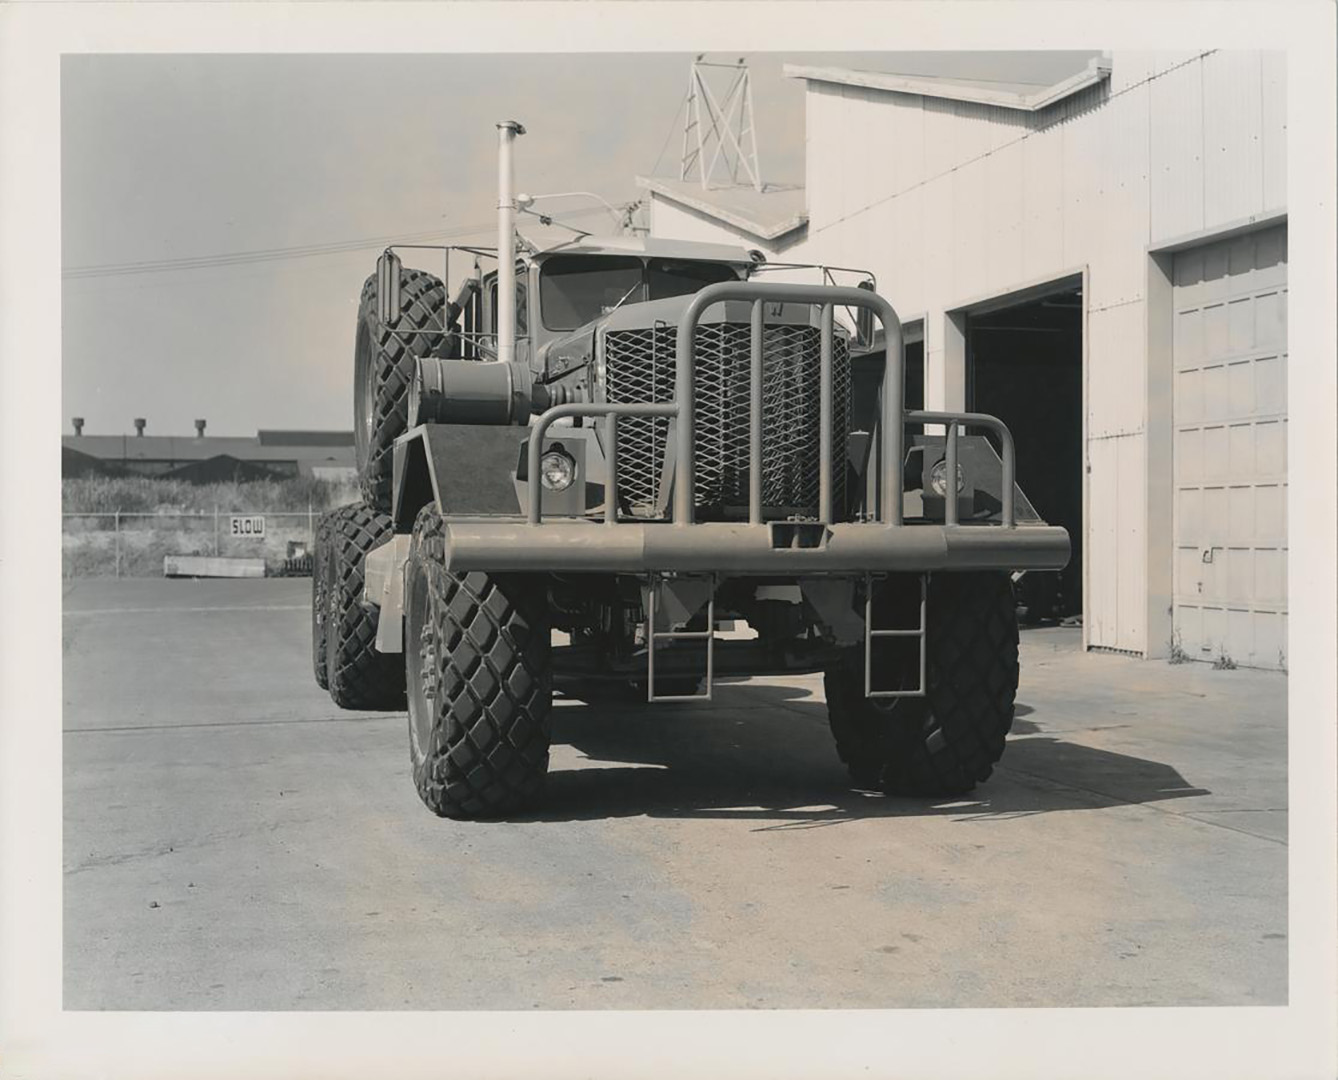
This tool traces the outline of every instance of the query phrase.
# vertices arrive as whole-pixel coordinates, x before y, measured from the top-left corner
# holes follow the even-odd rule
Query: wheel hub
[[[423,627],[420,634],[419,657],[423,697],[430,706],[435,699],[437,687],[436,652],[434,628],[429,624]]]

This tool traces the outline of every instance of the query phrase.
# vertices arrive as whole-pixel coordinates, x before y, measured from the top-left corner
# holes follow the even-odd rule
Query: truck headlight
[[[931,486],[934,493],[941,497],[945,497],[947,492],[947,482],[946,478],[947,466],[946,459],[941,459],[932,467],[930,477]],[[956,489],[959,494],[965,487],[964,475],[959,463],[956,468]]]
[[[543,454],[540,460],[540,477],[542,485],[549,490],[560,492],[569,488],[575,480],[576,468],[575,460],[562,449],[552,449]]]

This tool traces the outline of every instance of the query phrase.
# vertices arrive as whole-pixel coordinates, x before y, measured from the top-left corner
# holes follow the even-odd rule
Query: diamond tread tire
[[[402,656],[378,652],[375,642],[381,608],[363,598],[365,559],[369,551],[394,535],[390,517],[359,503],[335,509],[326,516],[327,608],[325,631],[327,687],[334,702],[345,709],[393,710],[405,707],[405,683]]]
[[[327,642],[326,626],[329,603],[328,598],[329,584],[328,527],[329,515],[322,515],[317,524],[313,544],[311,625],[313,673],[317,684],[321,689],[328,689]]]
[[[851,650],[848,660],[826,671],[825,681],[830,723],[840,756],[858,787],[883,789],[887,794],[935,797],[961,795],[988,778],[1001,756],[1012,724],[1019,670],[1016,610],[1011,584],[1006,573],[939,573],[930,579],[927,606],[926,698],[876,699],[863,696],[863,647]],[[908,687],[919,673],[909,672]]]
[[[532,803],[543,790],[548,767],[551,725],[550,619],[544,580],[524,575],[455,574],[444,569],[443,522],[435,506],[428,505],[417,517],[406,570],[406,617],[405,656],[408,673],[410,755],[415,785],[424,803],[438,815],[455,818],[493,817],[513,813]]]
[[[441,279],[420,270],[401,270],[401,315],[397,321],[383,325],[377,314],[377,275],[369,276],[361,292],[355,343],[355,454],[364,501],[375,510],[391,511],[393,441],[407,429],[409,392],[415,370],[415,357],[445,355],[452,341],[443,332],[447,299]]]

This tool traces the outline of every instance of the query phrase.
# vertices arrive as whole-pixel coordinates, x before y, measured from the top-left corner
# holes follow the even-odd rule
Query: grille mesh
[[[820,329],[810,326],[777,325],[765,328],[763,349],[762,456],[762,494],[767,516],[816,516],[819,501]],[[699,326],[696,333],[695,503],[700,511],[728,516],[747,512],[748,494],[750,325],[716,322]],[[675,327],[661,326],[608,332],[605,343],[607,400],[632,403],[673,401],[675,374]],[[622,418],[619,423],[619,487],[625,503],[635,516],[654,516],[670,427],[667,418]],[[833,337],[833,507],[839,516],[845,501],[845,443],[849,420],[850,378],[848,343],[840,334]]]

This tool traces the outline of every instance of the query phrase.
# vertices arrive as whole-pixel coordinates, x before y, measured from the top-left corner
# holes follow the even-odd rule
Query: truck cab
[[[517,360],[527,362],[543,380],[562,373],[549,366],[551,346],[588,334],[593,325],[618,308],[691,294],[712,283],[745,280],[760,261],[741,247],[649,238],[611,237],[584,237],[527,253],[517,260],[515,321]],[[477,323],[484,335],[480,359],[494,353],[487,340],[498,332],[498,273],[494,270],[483,275],[477,294]]]

